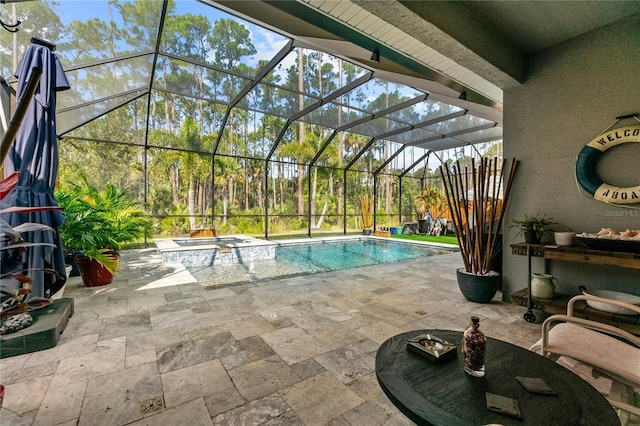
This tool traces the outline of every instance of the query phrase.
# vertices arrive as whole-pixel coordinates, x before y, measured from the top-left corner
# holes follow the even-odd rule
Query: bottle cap
[[[471,320],[473,324],[478,324],[479,322],[479,317],[475,316],[473,316],[472,315]]]

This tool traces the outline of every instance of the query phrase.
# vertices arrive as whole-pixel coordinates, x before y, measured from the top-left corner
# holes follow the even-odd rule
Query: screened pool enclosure
[[[283,234],[349,233],[362,230],[359,198],[366,194],[374,200],[374,227],[389,226],[416,219],[414,196],[424,187],[439,186],[438,165],[481,155],[500,155],[502,138],[501,113],[478,114],[463,97],[423,90],[419,76],[391,72],[377,67],[378,58],[355,60],[338,49],[321,51],[318,43],[239,16],[228,8],[209,1],[22,1],[0,5],[0,17],[7,22],[23,21],[18,32],[0,31],[1,75],[11,84],[17,62],[33,36],[54,43],[72,89],[58,94],[57,131],[60,141],[60,184],[78,181],[83,174],[97,188],[112,183],[140,202],[153,220],[155,235],[180,235],[199,228],[214,228],[220,234],[249,234],[267,237]]]

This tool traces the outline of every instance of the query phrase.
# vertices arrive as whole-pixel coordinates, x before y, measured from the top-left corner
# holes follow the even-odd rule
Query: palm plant
[[[150,229],[150,224],[143,210],[137,207],[134,201],[128,197],[124,191],[110,184],[100,191],[88,183],[87,179],[83,175],[81,184],[68,184],[56,190],[55,196],[65,215],[65,223],[59,227],[60,236],[67,255],[81,255],[95,260],[112,273],[118,270],[118,255],[124,244],[134,242],[145,235]]]
[[[359,198],[361,213],[363,224],[363,229],[372,229],[372,224],[373,216],[372,218],[373,208],[373,202],[372,197],[368,194],[362,194]]]
[[[105,267],[110,273],[115,273],[119,267],[117,257],[114,252],[110,250],[120,247],[113,238],[113,226],[103,215],[101,208],[91,203],[83,188],[78,186],[70,186],[56,190],[55,196],[65,215],[65,222],[58,228],[66,255],[74,257],[80,255],[93,259]]]
[[[447,200],[443,193],[437,188],[425,188],[418,194],[414,196],[414,206],[418,214],[419,219],[423,219],[427,211],[431,211],[431,214],[435,217],[442,217],[447,213],[448,209]]]

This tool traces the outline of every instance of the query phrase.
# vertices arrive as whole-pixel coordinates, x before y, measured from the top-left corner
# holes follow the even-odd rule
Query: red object
[[[0,200],[4,199],[4,198],[13,188],[17,183],[19,179],[19,172],[13,172],[13,173],[0,182]]]
[[[106,285],[111,283],[113,278],[113,274],[101,264],[92,258],[77,256],[76,259],[85,287],[96,287]]]
[[[1,410],[2,406],[5,390],[5,387],[2,385],[0,385],[0,408]]]

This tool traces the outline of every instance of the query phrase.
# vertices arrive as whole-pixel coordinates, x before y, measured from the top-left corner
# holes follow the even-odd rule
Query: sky
[[[232,16],[223,11],[194,0],[176,0],[175,14],[179,15],[187,13],[206,16],[212,25],[217,20],[223,18],[232,18],[246,26],[250,32],[252,41],[256,49],[257,53],[250,58],[245,58],[246,64],[255,67],[260,60],[270,60],[285,46],[289,39],[273,31],[252,23]],[[109,9],[106,0],[58,0],[59,6],[54,8],[66,25],[75,20],[85,22],[93,18],[99,18],[105,21],[110,19]],[[384,89],[384,85],[368,84],[365,91],[368,101],[375,99]],[[404,86],[392,84],[392,89],[398,89],[403,96],[412,97],[418,94],[417,90]],[[296,54],[290,54],[283,60],[280,73],[284,73],[286,69],[295,64]],[[121,25],[122,21],[116,9],[112,8],[111,12],[115,22]],[[431,168],[439,166],[439,161],[430,158],[429,164]],[[336,62],[333,67],[337,68],[337,59],[325,54],[329,61]],[[158,1],[158,12],[162,3]],[[470,154],[471,149],[467,148]]]

